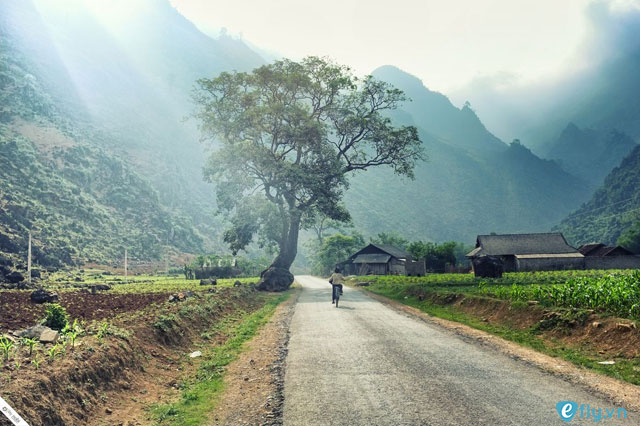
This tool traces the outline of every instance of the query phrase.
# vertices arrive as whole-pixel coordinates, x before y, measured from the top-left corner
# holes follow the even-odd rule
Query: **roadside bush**
[[[46,308],[46,316],[43,324],[48,327],[52,329],[60,331],[65,328],[68,324],[68,319],[69,317],[64,307],[63,307],[58,304],[49,304]]]

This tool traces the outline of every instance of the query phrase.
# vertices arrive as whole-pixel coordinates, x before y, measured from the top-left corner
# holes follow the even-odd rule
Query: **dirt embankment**
[[[443,306],[450,305],[488,324],[503,325],[520,330],[534,330],[551,345],[561,345],[587,349],[602,356],[630,359],[640,357],[640,331],[631,320],[603,316],[591,310],[574,310],[570,309],[552,310],[534,303],[519,303],[482,297],[471,297],[460,294],[449,294],[425,293],[418,298]]]
[[[190,367],[184,360],[195,342],[202,341],[202,333],[227,316],[239,311],[252,312],[263,305],[266,296],[251,287],[242,287],[221,289],[216,293],[201,293],[182,302],[150,305],[145,309],[120,316],[110,322],[109,332],[100,340],[94,335],[82,337],[74,350],[67,348],[66,354],[51,361],[41,358],[38,370],[33,366],[23,351],[18,359],[24,361],[20,368],[8,365],[0,378],[1,395],[31,426],[40,425],[116,424],[133,425],[149,423],[145,407],[151,403],[170,399],[179,393],[179,382]],[[10,424],[2,417],[0,425]],[[216,336],[207,336],[214,344]]]

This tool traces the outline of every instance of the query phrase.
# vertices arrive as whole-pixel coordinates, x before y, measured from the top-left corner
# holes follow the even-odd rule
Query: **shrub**
[[[68,324],[68,315],[64,307],[63,307],[58,304],[49,304],[46,308],[46,317],[44,321],[44,325],[59,331],[65,328]]]

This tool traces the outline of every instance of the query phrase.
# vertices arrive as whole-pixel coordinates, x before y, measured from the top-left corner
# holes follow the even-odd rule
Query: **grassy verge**
[[[265,305],[260,309],[251,313],[242,312],[226,317],[207,332],[211,334],[228,336],[224,344],[210,347],[204,353],[195,377],[182,385],[183,391],[180,399],[174,403],[152,406],[152,415],[155,421],[160,424],[183,425],[198,425],[207,423],[209,414],[215,406],[216,401],[224,390],[224,377],[225,367],[237,358],[242,351],[244,343],[251,339],[270,318],[278,305],[290,297],[291,291],[278,295],[270,296]]]
[[[581,347],[569,347],[552,339],[544,339],[540,330],[535,327],[523,329],[518,329],[505,324],[490,324],[475,316],[463,311],[455,305],[439,305],[427,300],[420,300],[415,297],[407,295],[404,291],[391,287],[374,286],[365,290],[418,309],[435,317],[461,323],[533,349],[542,353],[569,361],[575,364],[636,385],[640,385],[640,359],[617,359],[613,365],[603,365],[597,363],[608,359],[597,353],[593,348]],[[512,303],[515,309],[527,309],[526,305]]]

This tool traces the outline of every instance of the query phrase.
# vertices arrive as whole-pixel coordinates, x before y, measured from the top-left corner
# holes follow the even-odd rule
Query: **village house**
[[[608,246],[604,244],[600,243],[591,243],[589,244],[584,244],[577,249],[585,256],[598,256],[602,257],[609,256],[607,257],[618,256],[631,256],[635,254],[620,246]]]
[[[466,255],[474,265],[481,256],[490,256],[498,259],[502,262],[505,272],[551,270],[584,269],[584,255],[568,244],[562,233],[533,233],[531,234],[478,235],[475,249]]]
[[[390,245],[376,244],[372,243],[353,254],[346,260],[336,265],[342,269],[345,275],[404,275],[421,276],[426,274],[425,265],[424,261],[413,261],[411,255],[406,251]]]

